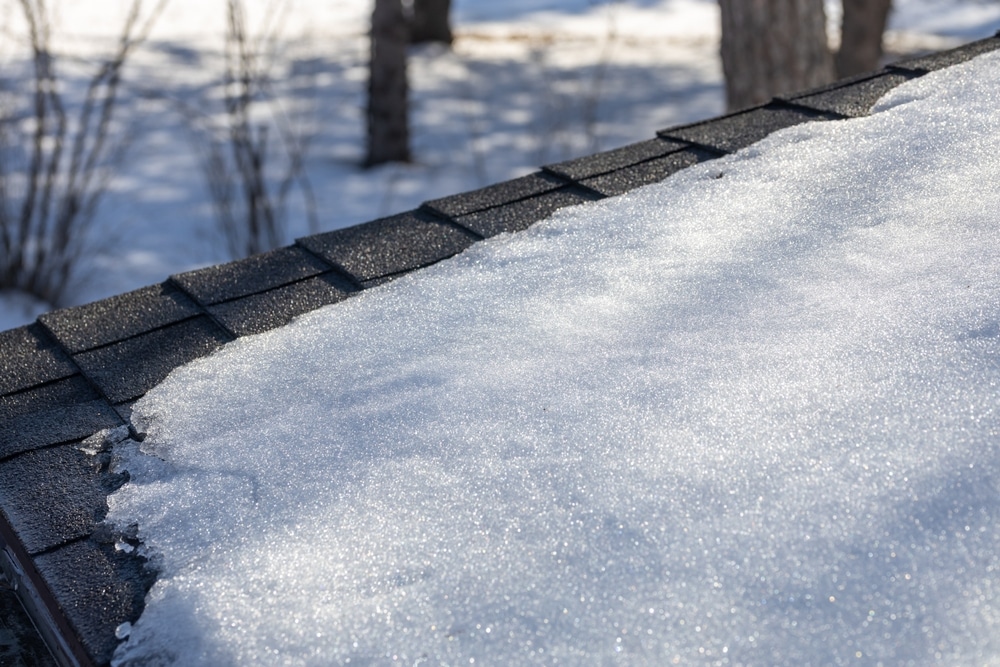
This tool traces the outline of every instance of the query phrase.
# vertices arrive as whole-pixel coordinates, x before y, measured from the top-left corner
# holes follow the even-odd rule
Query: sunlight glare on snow
[[[998,492],[1000,266],[1000,53],[906,83],[886,97],[868,118],[791,127],[733,156],[698,166],[625,196],[561,212],[521,234],[484,241],[460,255],[182,367],[135,405],[133,423],[148,436],[116,450],[132,480],[111,497],[109,522],[135,526],[160,573],[144,612],[115,656],[118,664],[398,664],[854,664],[977,665],[1000,660]]]

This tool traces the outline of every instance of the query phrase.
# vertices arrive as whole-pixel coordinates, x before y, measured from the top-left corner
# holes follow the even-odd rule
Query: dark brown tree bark
[[[728,109],[733,110],[767,102],[775,95],[813,87],[827,83],[833,79],[833,61],[827,42],[823,0],[720,0],[722,21],[722,38],[721,53],[726,82]]]
[[[891,5],[891,0],[843,0],[843,11],[841,37],[841,45],[835,59],[836,75],[841,78],[875,70],[879,66],[882,53],[882,39]]]
[[[453,38],[450,22],[450,10],[451,0],[413,0],[413,14],[411,26],[411,43],[416,44],[435,42],[451,45]]]
[[[372,16],[370,75],[369,80],[367,116],[367,154],[365,165],[369,167],[389,162],[408,162],[410,158],[408,116],[408,90],[406,64],[409,35],[408,24],[401,0],[376,0]]]

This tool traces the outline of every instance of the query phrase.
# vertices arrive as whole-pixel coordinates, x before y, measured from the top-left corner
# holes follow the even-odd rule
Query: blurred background
[[[747,3],[716,0],[382,0],[213,0],[107,0],[96,2],[0,0],[0,330],[18,326],[52,308],[84,303],[161,281],[171,274],[288,244],[298,236],[343,227],[415,207],[425,200],[469,190],[533,171],[538,166],[651,138],[658,129],[700,120],[746,104],[728,95],[720,49],[725,19],[732,48],[754,48],[732,40],[758,37],[778,20],[756,26],[731,13]],[[884,32],[876,32],[880,63],[989,36],[1000,27],[1000,0],[893,0]],[[844,6],[840,0],[770,0],[774,5],[804,6],[802,18],[823,31],[818,82],[836,77]]]

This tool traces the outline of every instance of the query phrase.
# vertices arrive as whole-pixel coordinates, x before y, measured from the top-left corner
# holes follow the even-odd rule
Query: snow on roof
[[[903,82],[998,47],[991,39],[709,122],[663,131],[658,137],[360,226],[312,237],[262,256],[176,276],[161,285],[43,316],[31,326],[0,333],[0,530],[7,569],[57,651],[84,665],[168,649],[180,662],[338,659],[527,662],[557,657],[791,662],[864,660],[976,662],[996,656],[991,613],[995,468],[989,457],[995,378],[989,361],[997,336],[989,216],[997,208],[987,184],[995,165],[995,56],[906,84],[866,115],[879,96]],[[149,432],[142,446],[165,459],[128,455],[129,484],[97,431],[127,424],[134,401],[143,396],[134,423]],[[157,584],[144,568],[132,522],[161,570]],[[624,197],[565,211],[512,237],[558,209],[633,190]],[[256,338],[307,311],[338,301],[338,305]],[[124,535],[101,523],[114,490],[113,515]],[[634,191],[683,170],[660,187]]]
[[[134,406],[133,423],[146,439],[116,445],[130,480],[109,498],[111,524],[133,526],[159,573],[144,610],[116,655],[123,663],[226,664],[548,664],[552,662],[845,664],[851,661],[973,664],[1000,659],[996,610],[998,437],[1000,191],[982,185],[1000,181],[1000,56],[990,56],[896,88],[864,119],[795,125],[744,150],[617,199],[563,210],[519,235],[492,238],[451,259],[259,336],[246,337],[175,371]],[[709,144],[696,128],[683,135]]]

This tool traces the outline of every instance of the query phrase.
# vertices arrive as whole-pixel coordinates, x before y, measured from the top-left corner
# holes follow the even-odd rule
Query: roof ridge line
[[[910,59],[818,89],[779,96],[761,105],[657,132],[648,140],[566,162],[543,166],[531,174],[446,198],[460,213],[450,214],[425,201],[416,209],[297,239],[292,244],[255,256],[171,276],[157,284],[86,304],[44,314],[13,335],[0,337],[0,357],[18,378],[5,386],[19,387],[2,395],[31,397],[30,392],[79,375],[101,403],[135,434],[126,409],[172,369],[215,350],[221,343],[285,323],[290,317],[345,298],[380,283],[441,261],[496,233],[520,231],[560,208],[659,181],[705,158],[699,151],[716,156],[727,154],[804,119],[855,117],[836,110],[847,100],[858,104],[849,111],[858,116],[869,112],[865,104],[901,82],[1000,48],[1000,33],[994,36],[934,54]],[[56,617],[46,627],[50,642],[68,641],[81,648],[85,665],[105,659],[88,654],[83,642],[96,636],[79,633],[74,615],[86,613],[57,598],[60,571],[42,573],[0,505],[0,538],[35,576],[37,585],[51,600]],[[121,605],[102,615],[100,631],[114,633],[115,614],[123,614]],[[106,332],[108,318],[128,319],[135,314],[140,321]],[[589,160],[572,173],[555,171],[559,165]],[[26,452],[67,446],[71,440],[31,447]],[[237,332],[227,314],[254,324]],[[43,555],[55,558],[66,548],[65,544],[52,547]],[[354,288],[350,292],[330,284],[333,276]],[[105,342],[73,352],[75,340],[84,346],[97,339]],[[140,376],[133,384],[119,384],[123,374]],[[54,392],[47,392],[49,403],[26,415],[52,408]],[[622,181],[613,188],[597,184],[598,179]],[[10,463],[17,455],[0,460],[0,467]],[[160,343],[177,347],[162,352]],[[82,588],[100,580],[96,574]],[[94,369],[108,372],[103,376],[91,374]],[[59,317],[66,325],[55,331]],[[125,581],[120,570],[111,573]],[[252,275],[252,286],[242,283]],[[75,339],[75,326],[83,332]],[[163,333],[178,327],[169,337]]]

